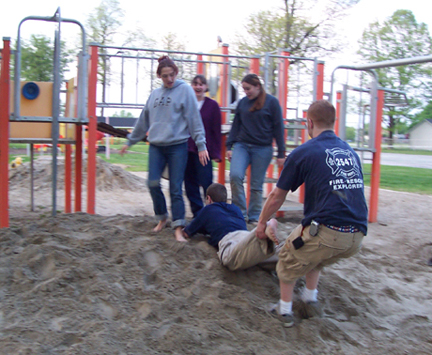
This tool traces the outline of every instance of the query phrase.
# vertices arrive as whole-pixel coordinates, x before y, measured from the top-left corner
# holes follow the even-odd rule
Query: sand
[[[432,255],[431,220],[432,196],[380,190],[378,223],[371,224],[361,252],[356,256],[325,269],[319,284],[319,299],[323,306],[324,316],[318,319],[301,320],[296,312],[296,326],[287,330],[267,312],[268,305],[279,300],[278,282],[274,273],[255,267],[245,271],[231,272],[220,265],[215,250],[207,244],[203,236],[184,244],[175,242],[172,230],[167,229],[156,235],[150,232],[155,223],[143,173],[134,175],[116,166],[98,161],[97,216],[83,213],[51,215],[51,192],[49,164],[47,158],[35,161],[35,211],[30,213],[28,165],[21,166],[10,173],[10,228],[0,229],[0,354],[428,354],[432,354],[432,267],[426,265]],[[291,212],[278,221],[281,233],[288,233],[301,220],[301,212]],[[58,209],[62,211],[64,191],[59,183]],[[304,285],[302,278],[296,285],[296,298]]]

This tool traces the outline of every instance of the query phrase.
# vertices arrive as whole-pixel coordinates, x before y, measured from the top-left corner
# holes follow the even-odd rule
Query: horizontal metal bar
[[[97,107],[102,108],[125,108],[138,109],[142,109],[146,106],[143,104],[124,103],[102,103],[100,102],[96,104]]]
[[[155,57],[142,56],[124,55],[118,55],[104,54],[100,54],[98,55],[102,57],[113,58],[134,59],[136,59],[157,60],[159,58]],[[222,65],[224,64],[228,64],[228,62],[215,61],[203,60],[189,59],[185,59],[175,58],[176,63],[177,62],[182,62],[199,63],[218,64]],[[240,67],[246,69],[249,67]]]
[[[9,119],[12,122],[52,122],[53,118],[52,117],[36,116],[20,116],[19,118],[15,118],[12,113]],[[58,120],[59,123],[84,123],[88,122],[88,118],[86,118],[82,122],[79,118],[71,117],[59,117]]]
[[[370,148],[356,147],[352,147],[353,150],[358,151],[372,152],[376,152],[376,149]]]
[[[308,121],[304,118],[297,118],[293,119],[284,119],[284,122],[304,122]]]
[[[401,66],[405,65],[418,64],[428,62],[432,62],[432,55],[428,55],[430,56],[420,56],[409,58],[397,59],[393,60],[389,60],[354,66],[357,70],[366,70],[382,68],[387,67]]]
[[[173,54],[194,55],[211,56],[216,57],[239,58],[243,58],[248,59],[258,57],[256,56],[251,56],[229,55],[217,53],[188,52],[162,49],[140,48],[132,47],[121,47],[113,46],[101,45],[97,43],[90,43],[90,45],[95,45],[99,47],[99,48],[114,49],[125,51],[127,50],[134,51],[142,51],[158,53],[169,53]]]
[[[289,125],[284,125],[285,127],[285,129],[298,129],[302,130],[306,129],[306,126],[305,125],[301,125],[287,124]]]
[[[17,143],[36,144],[52,144],[53,139],[49,138],[9,138],[9,141],[13,143]],[[58,138],[58,143],[61,144],[75,144],[77,140],[71,139]]]

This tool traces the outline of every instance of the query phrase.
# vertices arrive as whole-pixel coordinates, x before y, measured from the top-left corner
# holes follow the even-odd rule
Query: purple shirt
[[[206,140],[206,144],[209,155],[212,160],[221,159],[221,143],[222,139],[221,128],[221,112],[218,104],[215,100],[205,97],[204,102],[201,108],[200,112],[205,131]],[[189,137],[188,144],[188,151],[198,154],[198,150],[196,145],[193,140]]]

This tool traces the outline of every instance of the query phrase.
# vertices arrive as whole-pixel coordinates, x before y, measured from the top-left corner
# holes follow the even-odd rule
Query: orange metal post
[[[197,67],[197,74],[204,74],[204,66],[202,60],[203,60],[203,56],[200,54],[198,54],[197,57],[197,62],[198,60]]]
[[[323,62],[319,62],[317,66],[318,73],[317,76],[317,85],[316,100],[320,100],[323,99],[324,93],[324,64]]]
[[[82,125],[76,125],[76,131],[75,136],[76,140],[75,151],[75,212],[82,212],[82,152],[83,148],[82,143]]]
[[[282,115],[285,120],[286,118],[287,108],[288,86],[289,61],[288,58],[282,58],[280,59],[279,68],[280,75],[279,80],[279,93],[280,103],[282,110]],[[284,51],[280,54],[284,56],[289,56],[289,52],[285,51]]]
[[[65,183],[65,213],[72,213],[71,196],[71,188],[72,184],[71,179],[71,174],[72,170],[71,165],[72,164],[71,157],[71,148],[69,144],[65,144],[65,178],[64,176]],[[65,111],[70,115],[70,108],[71,104],[70,99],[70,95],[66,95],[66,101],[65,105],[66,109]],[[69,88],[69,82],[66,82],[66,92]]]
[[[8,194],[9,174],[8,170],[9,150],[9,117],[10,73],[10,38],[3,38],[3,48],[1,52],[2,59],[1,60],[0,85],[0,228],[4,228],[9,227],[9,201]]]
[[[71,213],[72,211],[71,198],[71,185],[72,187],[71,178],[71,149],[72,151],[70,144],[66,144],[65,147],[65,213]]]
[[[299,201],[300,203],[304,203],[305,193],[305,184],[302,184],[299,188]],[[302,130],[301,137],[302,143],[304,143],[307,141],[308,137],[307,129],[303,129],[305,130]],[[307,110],[303,110],[303,118],[306,118],[307,116]]]
[[[255,57],[251,59],[250,72],[255,74],[259,75],[260,69],[260,59],[259,57]]]
[[[286,119],[287,113],[288,104],[287,100],[288,96],[288,92],[289,70],[289,62],[288,58],[281,58],[279,65],[279,74],[280,72],[279,81],[279,96],[280,100],[279,101],[281,106],[283,119]],[[281,55],[288,57],[290,53],[286,51],[282,51]],[[285,143],[287,138],[287,130],[285,130],[284,133]]]
[[[378,97],[376,117],[375,134],[375,151],[372,155],[373,161],[372,160],[371,178],[371,182],[369,210],[369,222],[377,222],[378,206],[378,201],[380,178],[380,161],[381,151],[382,129],[382,117],[384,102],[384,90],[378,90]]]
[[[287,100],[288,96],[288,91],[289,69],[289,58],[281,58],[279,65],[279,71],[281,76],[279,78],[279,101],[281,106],[283,119],[287,119],[287,112],[288,104]],[[268,177],[270,173],[272,178],[274,175],[274,167],[271,163],[268,168]],[[269,183],[267,185],[267,189],[268,195],[273,188],[273,184]],[[279,210],[276,214],[276,217],[284,217],[284,212]],[[284,138],[286,144],[288,132],[285,128],[284,133]],[[286,51],[282,51],[281,55],[288,57],[290,53]],[[280,175],[282,169],[278,168],[278,178]]]
[[[222,73],[221,88],[221,104],[223,108],[228,106],[227,98],[227,94],[229,89],[228,76],[228,65],[229,57],[223,57]],[[225,180],[226,158],[225,160],[226,152],[226,148],[225,146],[226,138],[225,134],[222,138],[221,157],[221,161],[218,165],[218,183],[225,184]],[[227,112],[222,110],[221,117],[222,124],[227,124]],[[222,54],[227,56],[229,52],[228,49],[228,44],[222,44]]]
[[[95,202],[96,194],[95,196],[96,182],[96,141],[97,121],[96,112],[96,97],[97,77],[98,55],[98,47],[91,44],[90,49],[91,57],[90,64],[88,94],[88,116],[89,120],[88,127],[88,135],[87,158],[88,162],[87,173],[87,213],[91,214],[95,214]]]
[[[342,93],[341,91],[337,91],[336,96],[336,120],[334,128],[335,134],[338,135],[339,133],[339,127],[340,113],[341,107]]]
[[[274,165],[272,164],[271,163],[268,167],[267,172],[267,176],[268,178],[273,179],[274,175]],[[266,188],[267,196],[272,191],[273,187],[273,183],[269,182],[268,184],[267,182],[267,190]]]

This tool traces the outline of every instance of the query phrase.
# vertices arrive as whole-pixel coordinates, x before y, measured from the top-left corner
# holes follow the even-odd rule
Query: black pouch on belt
[[[311,238],[304,238],[303,235],[303,229],[301,235],[292,241],[292,244],[295,249],[295,250],[299,249],[304,246],[305,242],[305,239],[308,241]],[[313,237],[314,237],[318,234],[319,224],[319,223],[313,220],[312,219],[311,224],[309,230],[309,235]]]

